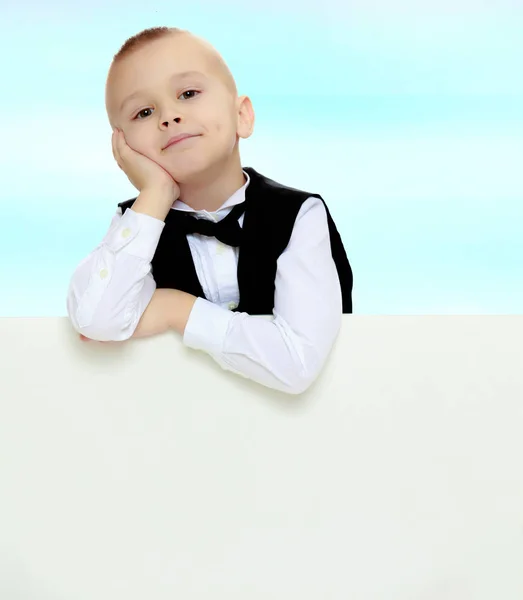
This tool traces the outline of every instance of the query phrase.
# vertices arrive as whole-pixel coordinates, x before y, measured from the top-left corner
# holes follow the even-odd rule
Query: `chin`
[[[192,183],[196,177],[200,177],[204,172],[208,170],[209,166],[200,163],[194,164],[180,165],[176,167],[163,166],[169,173],[175,181],[182,184],[187,183]]]

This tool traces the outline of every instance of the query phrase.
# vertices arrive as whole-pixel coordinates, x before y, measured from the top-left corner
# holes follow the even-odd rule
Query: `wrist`
[[[169,289],[169,297],[166,315],[169,328],[174,330],[183,335],[191,312],[196,301],[197,297],[177,289]]]
[[[146,214],[163,221],[169,212],[176,198],[173,189],[158,187],[160,188],[143,188],[132,206],[132,211],[139,213]]]

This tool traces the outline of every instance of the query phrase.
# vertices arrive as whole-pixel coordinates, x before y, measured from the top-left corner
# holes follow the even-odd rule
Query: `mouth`
[[[177,136],[171,139],[168,143],[163,149],[164,150],[174,145],[180,144],[186,140],[196,137],[199,135],[183,134],[184,135]]]

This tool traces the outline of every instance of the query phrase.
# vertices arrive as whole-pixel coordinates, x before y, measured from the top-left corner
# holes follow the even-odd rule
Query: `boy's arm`
[[[77,267],[70,281],[67,297],[67,311],[74,330],[90,339],[101,341],[122,341],[130,338],[135,331],[141,318],[152,299],[156,289],[156,284],[151,273],[151,262],[161,234],[165,225],[163,221],[148,215],[137,213],[130,209],[122,216],[119,208],[112,220],[110,228],[99,246],[88,255]]]
[[[132,336],[134,338],[140,338],[152,336],[163,333],[171,329],[174,329],[183,335],[190,314],[197,297],[175,289],[162,288],[155,291]]]
[[[268,320],[243,313],[233,313],[202,298],[196,300],[183,331],[183,341],[187,346],[207,352],[224,368],[268,386],[289,393],[296,394],[305,391],[318,376],[329,354],[341,327],[342,311],[342,300],[340,284],[331,249],[326,210],[320,198],[311,197],[303,204],[296,221],[289,245],[279,258],[277,264],[274,317]]]

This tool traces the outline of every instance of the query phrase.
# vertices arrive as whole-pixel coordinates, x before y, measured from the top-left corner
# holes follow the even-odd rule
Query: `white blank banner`
[[[64,318],[0,320],[0,599],[11,600],[522,600],[523,584],[523,316],[385,317],[346,315],[338,342],[320,379],[305,395],[289,397],[222,370],[209,356],[184,348],[177,333],[119,344],[82,343]]]

